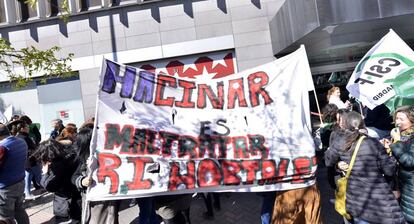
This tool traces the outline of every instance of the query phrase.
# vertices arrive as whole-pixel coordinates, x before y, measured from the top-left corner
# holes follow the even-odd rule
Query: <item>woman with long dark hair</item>
[[[391,223],[396,224],[401,223],[405,223],[400,207],[385,176],[394,176],[397,166],[397,162],[393,157],[389,156],[381,143],[376,138],[366,137],[361,144],[349,177],[346,192],[346,210],[353,218],[355,223],[382,223],[387,224]],[[328,166],[336,166],[346,172],[357,142],[361,136],[366,136],[364,121],[360,114],[356,112],[349,112],[344,118],[343,129],[338,131],[338,136],[336,139],[336,144],[331,145],[325,154],[325,161]],[[345,165],[337,165],[341,161]]]
[[[76,186],[78,190],[82,195],[82,202],[84,205],[84,222],[91,224],[110,223],[115,224],[119,223],[118,218],[118,214],[120,201],[118,200],[101,201],[91,202],[86,206],[85,197],[86,189],[92,184],[92,180],[88,175],[88,159],[90,155],[90,145],[92,134],[92,129],[88,127],[82,127],[78,132],[74,143],[74,147],[76,151],[79,163],[71,179],[72,183]]]
[[[53,210],[55,217],[55,222],[58,223],[71,220],[71,223],[79,223],[81,219],[81,212],[80,195],[75,186],[71,182],[71,177],[78,165],[78,161],[75,153],[71,147],[66,147],[55,140],[51,139],[41,143],[33,156],[43,163],[41,185],[48,191],[54,193]]]

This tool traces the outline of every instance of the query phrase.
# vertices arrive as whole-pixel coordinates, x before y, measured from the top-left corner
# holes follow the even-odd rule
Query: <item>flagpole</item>
[[[313,82],[312,75],[311,73],[306,52],[305,47],[302,43],[300,46],[300,48],[303,52],[303,54],[305,57],[306,61],[308,64],[307,66],[309,67],[310,80],[309,81],[311,85],[311,90],[313,91],[317,107],[318,112],[321,125],[323,125],[323,122],[320,108],[316,92],[316,90],[315,86]],[[309,87],[308,92],[310,89]]]
[[[316,90],[314,87],[313,91],[317,107],[318,112],[321,125],[323,125],[323,123],[322,116],[319,104],[317,94],[316,95]]]

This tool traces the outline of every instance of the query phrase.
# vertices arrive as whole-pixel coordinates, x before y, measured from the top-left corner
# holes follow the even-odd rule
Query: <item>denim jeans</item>
[[[7,220],[16,220],[20,224],[29,224],[29,218],[23,206],[24,192],[23,193],[25,184],[24,180],[17,183],[6,187],[7,188],[0,189],[0,220],[4,219]]]
[[[154,199],[149,197],[147,198],[140,198],[136,199],[139,207],[139,211],[138,224],[159,224],[160,222],[157,215],[155,211],[154,200]]]
[[[26,197],[32,194],[30,190],[31,188],[31,180],[34,179],[37,184],[40,185],[41,177],[41,170],[40,165],[36,165],[25,171],[25,187],[24,192],[26,196]]]
[[[263,198],[262,200],[261,215],[261,223],[264,224],[270,224],[271,222],[274,204],[275,202],[276,192],[264,192],[260,194]]]

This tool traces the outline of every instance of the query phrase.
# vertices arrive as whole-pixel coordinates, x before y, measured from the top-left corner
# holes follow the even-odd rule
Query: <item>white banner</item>
[[[98,165],[92,176],[96,183],[88,192],[87,200],[105,200],[131,198],[157,195],[220,191],[265,191],[301,188],[315,183],[316,159],[314,153],[314,145],[310,130],[310,117],[308,92],[313,86],[311,75],[304,47],[300,47],[296,52],[267,64],[222,78],[213,79],[200,76],[195,79],[183,79],[164,74],[155,75],[146,71],[107,60],[103,62],[97,105],[96,123],[92,143],[92,154]]]
[[[414,66],[414,53],[408,45],[391,29],[388,34],[383,37],[375,46],[371,48],[358,64],[353,73],[346,87],[350,94],[359,100],[370,109],[382,104],[391,98],[395,96],[395,92],[392,86],[384,81],[395,78],[398,73],[404,69]]]

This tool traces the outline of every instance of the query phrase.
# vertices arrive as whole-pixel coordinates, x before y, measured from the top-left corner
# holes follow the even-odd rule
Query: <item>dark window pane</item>
[[[100,6],[102,5],[102,1],[100,0],[89,0],[89,7]]]
[[[100,0],[79,0],[80,9],[81,11],[85,11],[92,7],[100,6],[102,5],[102,1]]]
[[[56,16],[61,10],[62,4],[64,0],[51,0],[49,1],[45,1],[46,3],[46,14],[49,16]]]
[[[37,14],[37,10],[36,8],[32,8],[30,5],[26,4],[24,0],[19,0],[17,6],[18,16],[20,21],[26,21],[30,18],[39,16]]]
[[[2,23],[6,21],[6,16],[4,2],[1,0],[0,1],[0,23]]]
[[[113,0],[112,3],[112,5],[117,6],[115,5],[119,5],[125,3],[137,3],[137,1],[135,0]]]

